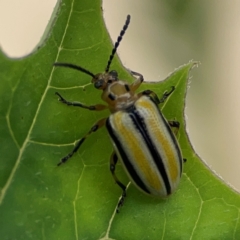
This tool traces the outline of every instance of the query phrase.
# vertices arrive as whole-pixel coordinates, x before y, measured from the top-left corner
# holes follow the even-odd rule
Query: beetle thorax
[[[127,108],[134,103],[137,99],[137,94],[136,94],[131,90],[131,86],[126,82],[122,81],[117,81],[108,85],[108,86],[104,91],[103,89],[102,98],[103,100],[108,103],[110,111],[112,112],[116,112],[116,111],[125,109]]]

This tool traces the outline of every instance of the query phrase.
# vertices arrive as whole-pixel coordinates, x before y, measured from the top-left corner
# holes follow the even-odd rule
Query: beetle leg
[[[92,110],[100,111],[109,108],[106,105],[100,104],[93,105],[89,106],[87,106],[79,102],[72,102],[68,101],[61,96],[58,92],[54,93],[59,97],[59,101],[69,106],[75,106],[87,109]]]
[[[126,186],[120,182],[116,175],[115,174],[115,169],[118,159],[117,154],[116,156],[116,152],[113,152],[110,159],[110,170],[115,181],[121,188],[123,190],[122,195],[118,203],[117,207],[116,212],[119,213],[119,210],[122,205],[123,205],[125,197],[126,197]]]
[[[64,163],[70,158],[72,157],[75,152],[77,152],[77,151],[85,140],[91,133],[95,132],[100,128],[105,125],[106,119],[107,118],[105,118],[100,120],[94,125],[93,125],[89,132],[82,138],[78,141],[76,145],[70,153],[61,159],[59,163],[56,165],[59,166]]]
[[[151,90],[145,90],[139,93],[138,92],[138,97],[143,96],[141,95],[146,95],[151,97],[157,105],[158,104],[163,103],[168,97],[169,96],[170,96],[175,89],[175,88],[173,85],[172,88],[169,92],[165,91],[163,94],[162,98],[160,100],[158,97],[156,93]]]
[[[169,123],[170,127],[175,129],[175,131],[173,131],[175,135],[177,135],[180,127],[180,123],[179,122],[174,120],[173,121],[169,121],[168,119],[168,125]]]
[[[146,95],[150,97],[151,97],[151,98],[157,105],[160,104],[160,101],[156,93],[151,90],[145,90],[143,91],[139,93],[138,92],[138,97],[140,97],[144,95]]]
[[[161,103],[163,103],[168,97],[169,96],[172,94],[175,89],[175,87],[173,86],[171,86],[171,90],[168,92],[166,91],[164,92],[162,98],[158,101]]]
[[[175,134],[176,137],[177,135],[180,127],[180,123],[178,121],[172,120],[174,121],[168,121],[168,123],[170,126],[170,127],[175,129],[175,132],[173,129],[173,133]],[[184,163],[187,162],[187,159],[183,158],[183,161]]]
[[[131,74],[135,77],[137,77],[135,81],[130,85],[131,90],[134,91],[139,87],[144,80],[144,78],[142,74],[129,70]]]

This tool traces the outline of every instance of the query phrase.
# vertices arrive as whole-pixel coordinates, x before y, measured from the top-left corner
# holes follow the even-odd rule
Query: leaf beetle
[[[158,105],[164,102],[169,95],[175,90],[174,86],[170,91],[166,91],[160,99],[152,90],[145,90],[136,94],[136,91],[144,80],[143,76],[139,73],[130,70],[130,73],[137,78],[131,85],[127,82],[119,79],[117,71],[113,70],[109,71],[111,63],[119,45],[130,23],[130,15],[128,15],[125,23],[115,44],[104,72],[96,74],[80,66],[74,64],[57,62],[53,64],[56,67],[65,67],[74,69],[82,72],[92,77],[92,83],[96,89],[102,90],[101,98],[107,105],[99,104],[88,106],[79,102],[72,102],[68,101],[57,92],[59,101],[69,106],[74,106],[97,111],[108,109],[111,113],[109,117],[101,119],[95,123],[87,133],[77,143],[71,152],[61,159],[58,166],[66,162],[80,147],[87,137],[105,125],[114,147],[114,151],[111,156],[110,161],[110,170],[115,181],[119,185],[122,190],[122,195],[118,203],[116,211],[118,212],[123,203],[126,196],[126,187],[118,178],[115,173],[116,165],[119,159],[132,183],[134,183],[142,192],[159,197],[164,198],[168,196],[175,191],[179,183],[182,172],[182,167],[184,160],[182,156],[181,150],[172,128],[180,129],[178,121],[167,121],[159,109]]]

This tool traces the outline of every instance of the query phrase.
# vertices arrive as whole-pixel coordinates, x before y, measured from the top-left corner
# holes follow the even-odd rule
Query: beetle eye
[[[98,89],[102,87],[104,84],[104,83],[103,79],[100,79],[94,83],[94,87]]]

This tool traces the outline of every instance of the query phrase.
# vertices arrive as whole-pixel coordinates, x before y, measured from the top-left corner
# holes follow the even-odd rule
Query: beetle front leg
[[[138,88],[139,88],[139,87],[144,80],[144,78],[142,74],[129,70],[130,72],[133,76],[137,77],[135,81],[130,85],[131,90],[134,91]]]
[[[118,158],[116,154],[116,152],[113,152],[110,159],[110,170],[115,181],[123,191],[122,194],[122,195],[118,203],[116,211],[118,214],[119,212],[120,206],[121,208],[123,204],[126,196],[126,186],[120,182],[116,175],[115,174],[115,169],[118,159]]]
[[[70,158],[72,157],[75,152],[77,152],[77,151],[85,140],[91,133],[95,132],[100,128],[105,125],[106,119],[107,118],[105,118],[100,120],[94,125],[93,125],[89,132],[82,138],[79,140],[74,148],[69,154],[62,158],[58,164],[56,165],[59,166],[64,163]]]
[[[72,102],[68,101],[61,96],[58,92],[54,93],[59,97],[59,101],[69,106],[75,106],[87,109],[92,110],[100,111],[109,108],[106,105],[100,104],[93,105],[89,106],[87,106],[79,102]]]

